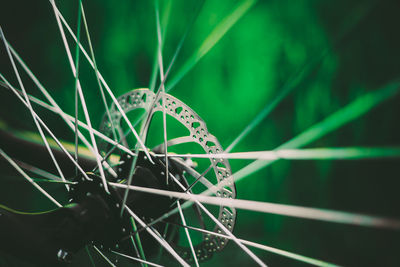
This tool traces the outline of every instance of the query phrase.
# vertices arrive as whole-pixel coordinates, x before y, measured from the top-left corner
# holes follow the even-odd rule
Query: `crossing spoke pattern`
[[[146,266],[167,266],[172,262],[184,266],[200,266],[207,260],[227,264],[238,259],[262,266],[275,262],[268,253],[315,266],[339,266],[346,261],[330,252],[322,255],[318,249],[313,255],[308,251],[274,243],[267,239],[271,225],[288,217],[299,223],[294,229],[303,229],[303,223],[318,224],[379,233],[364,247],[370,246],[384,256],[396,254],[385,250],[387,244],[370,245],[384,239],[390,246],[386,233],[393,233],[393,239],[400,231],[400,219],[387,203],[397,206],[397,198],[386,194],[398,170],[400,151],[396,118],[400,86],[399,80],[390,70],[379,76],[352,80],[356,85],[346,84],[348,77],[338,71],[339,86],[332,73],[349,59],[344,56],[333,59],[338,50],[342,49],[358,30],[373,21],[368,15],[385,8],[376,1],[356,5],[350,17],[329,42],[303,31],[299,24],[292,28],[306,36],[307,42],[296,43],[274,24],[278,21],[295,20],[293,14],[284,12],[279,4],[265,3],[254,0],[243,0],[228,4],[200,1],[192,6],[188,2],[182,18],[178,17],[179,4],[173,1],[155,1],[149,4],[152,33],[143,25],[140,31],[127,32],[124,44],[112,39],[107,48],[97,47],[96,19],[91,15],[90,3],[77,0],[77,18],[62,10],[67,6],[54,0],[48,0],[55,17],[58,46],[66,54],[73,81],[68,86],[68,97],[74,96],[74,117],[71,108],[62,106],[56,88],[46,89],[11,44],[0,25],[0,36],[12,75],[0,73],[0,86],[12,93],[30,115],[41,142],[48,152],[54,172],[38,168],[7,154],[0,146],[0,158],[57,207],[67,205],[44,186],[50,183],[68,190],[79,183],[66,176],[53,151],[60,150],[75,167],[75,176],[82,176],[84,181],[92,181],[91,175],[98,176],[106,193],[120,192],[117,206],[120,222],[129,217],[129,233],[120,241],[129,244],[129,248],[107,248],[87,243],[86,249],[93,267],[97,261],[119,267],[119,259]],[[358,168],[347,173],[348,181],[341,179],[344,171],[327,181],[321,176],[317,183],[350,185],[354,192],[348,209],[330,201],[348,193],[335,191],[335,198],[323,195],[320,188],[310,197],[307,176],[316,176],[315,168],[330,168],[334,164]],[[111,66],[102,66],[106,61],[102,55],[108,49],[121,49],[144,78],[150,76],[149,89],[117,88],[116,84],[127,84],[122,75],[107,82]],[[142,211],[129,201],[137,196],[145,196],[170,205],[155,216],[141,215]],[[130,39],[139,43],[151,35],[155,51],[144,50],[133,59],[129,53]],[[48,122],[52,120],[41,114],[56,114],[71,131],[66,136],[72,146],[58,138],[59,130]],[[315,164],[302,176],[281,170],[285,166]],[[180,29],[180,35],[171,50],[168,38],[175,40],[171,29],[178,29],[174,22],[188,18]],[[80,156],[87,152],[96,166],[89,171],[81,166]],[[266,76],[275,71],[273,83],[266,78],[255,87],[248,86],[257,75]],[[256,50],[236,56],[226,51],[228,46]],[[188,105],[169,93],[173,88],[186,103],[202,103],[192,105],[204,115],[205,121]],[[147,54],[155,55],[153,66],[135,62],[137,57],[147,58]],[[297,194],[303,189],[311,202],[297,203]],[[158,245],[156,255],[148,251],[147,238]],[[291,187],[294,177],[304,179],[304,185]],[[151,214],[151,203],[140,203],[145,213]],[[278,198],[277,184],[290,193]],[[213,136],[207,127],[219,133],[227,133],[224,139]],[[238,256],[222,256],[225,249],[237,252]],[[243,225],[247,221],[257,226],[246,225],[249,236],[243,236]],[[210,77],[197,76],[205,65]],[[139,179],[141,169],[147,170],[145,183]],[[266,63],[265,51],[275,51],[267,56],[277,60]],[[32,84],[38,88],[44,101],[31,90]],[[304,26],[310,17],[318,17],[313,13],[305,13]],[[318,42],[331,43],[322,50],[317,47]],[[103,115],[92,111],[96,105],[102,107]],[[212,92],[220,81],[224,90]],[[196,91],[198,87],[198,82],[209,95]],[[314,34],[322,30],[313,26],[308,30]],[[291,4],[293,10],[304,8],[301,4]],[[258,59],[251,61],[245,56],[257,54]],[[234,73],[243,64],[246,73]],[[336,248],[341,252],[351,246],[347,244]],[[316,229],[301,236],[320,234]],[[122,57],[108,55],[114,63]],[[382,177],[375,168],[386,168]],[[240,214],[255,214],[253,218],[244,218]],[[282,225],[282,241],[288,232]],[[317,95],[311,102],[308,90]],[[89,245],[96,254],[97,260],[90,254]],[[294,69],[288,80],[282,77]],[[386,31],[380,31],[384,39],[388,38]],[[193,30],[200,30],[200,37],[195,36]],[[364,88],[353,92],[354,85]],[[187,85],[184,89],[177,87],[178,83]],[[352,263],[368,261],[356,258]],[[233,232],[234,227],[242,227],[238,232]],[[267,36],[263,44],[261,33]],[[156,185],[151,185],[151,179],[156,179]],[[289,112],[293,121],[287,122]],[[302,118],[310,113],[310,120]]]

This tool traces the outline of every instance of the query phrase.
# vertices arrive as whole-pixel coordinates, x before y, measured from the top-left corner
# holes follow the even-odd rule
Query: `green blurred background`
[[[313,0],[283,1],[270,1],[257,2],[170,92],[194,109],[207,124],[208,128],[226,148],[254,117],[279,94],[285,85],[294,86],[294,91],[235,148],[235,152],[273,149],[367,92],[375,90],[400,77],[399,1],[317,1]],[[238,198],[371,214],[399,218],[399,160],[369,160],[365,161],[280,161],[248,177],[237,184]],[[239,210],[235,232],[238,237],[308,256],[350,266],[400,266],[400,234],[396,232],[262,214]],[[134,88],[149,87],[157,46],[154,1],[84,1],[85,8],[97,63],[103,76],[117,96]],[[74,82],[51,6],[47,1],[8,1],[0,8],[0,22],[6,37],[65,111],[71,115],[74,111]],[[400,144],[400,129],[397,118],[400,113],[399,96],[387,101],[364,116],[313,143],[308,147],[381,146],[395,146]],[[189,32],[169,77],[174,77],[219,22],[231,13],[242,1],[205,1],[196,21]],[[163,53],[164,65],[168,65],[200,1],[160,1],[162,19],[167,20]],[[5,89],[0,91],[0,118],[11,126],[18,129],[34,130],[34,126],[29,115]],[[94,74],[82,59],[80,76],[94,127],[99,127],[104,109],[100,99]],[[255,264],[231,242],[224,251],[216,255],[206,266],[226,265],[235,266]],[[269,266],[302,266],[302,264],[270,253],[254,250]],[[57,1],[58,6],[71,26],[76,30],[77,1]],[[72,142],[73,137],[58,118],[39,110],[57,135]],[[0,55],[1,72],[13,85],[17,83],[3,46]],[[43,98],[27,77],[23,77],[28,93]],[[230,160],[234,172],[250,162]],[[165,16],[169,6],[170,12],[169,20]]]

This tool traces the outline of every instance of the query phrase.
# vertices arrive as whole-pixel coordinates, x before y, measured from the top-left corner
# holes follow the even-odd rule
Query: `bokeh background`
[[[399,1],[317,1],[313,0],[283,1],[270,0],[257,2],[191,70],[170,92],[194,109],[207,124],[209,131],[218,138],[223,147],[227,147],[261,110],[275,98],[288,83],[295,89],[235,148],[235,152],[273,149],[369,91],[376,90],[400,77]],[[237,184],[238,198],[347,211],[399,218],[399,160],[365,160],[361,161],[280,161],[248,177]],[[238,237],[308,256],[348,266],[400,266],[400,232],[313,221],[239,210],[235,232]],[[154,1],[100,1],[84,1],[90,32],[99,70],[117,96],[134,88],[149,87],[157,46]],[[15,1],[4,2],[0,10],[0,22],[6,37],[64,110],[71,115],[74,111],[74,82],[51,6],[47,1]],[[399,95],[385,102],[364,116],[312,143],[309,147],[379,146],[399,146],[400,130],[397,117],[400,113]],[[241,1],[205,1],[195,22],[189,32],[169,76],[173,78],[219,22],[231,13]],[[163,56],[166,67],[201,1],[160,1],[160,13],[166,29]],[[34,130],[30,116],[7,90],[0,89],[0,119],[11,127],[22,130]],[[99,127],[105,109],[100,100],[95,76],[86,63],[82,61],[80,75],[94,127]],[[255,264],[231,242],[224,251],[215,255],[205,266],[249,266]],[[271,266],[303,266],[299,262],[259,250],[253,251]],[[73,137],[58,118],[38,109],[58,136],[67,141],[72,141]],[[77,1],[56,1],[71,27],[76,28]],[[0,71],[13,85],[17,83],[3,45],[0,51]],[[43,98],[27,77],[23,77],[28,93]],[[236,171],[250,162],[231,160],[232,170]],[[44,201],[31,201],[34,210],[46,209]],[[20,193],[15,190],[10,196],[15,196]]]

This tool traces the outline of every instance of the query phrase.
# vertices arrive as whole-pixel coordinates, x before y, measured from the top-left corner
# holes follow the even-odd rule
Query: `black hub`
[[[123,212],[121,217],[121,198],[119,192],[112,187],[108,186],[109,193],[106,192],[104,188],[103,182],[100,177],[90,173],[87,173],[88,177],[93,180],[88,180],[82,176],[81,176],[76,179],[77,183],[70,187],[70,203],[80,203],[86,199],[96,199],[101,205],[97,211],[91,210],[86,210],[81,213],[90,212],[90,220],[97,222],[93,225],[87,225],[88,227],[95,228],[96,236],[91,237],[91,241],[97,246],[101,248],[114,249],[122,239],[125,239],[130,233],[129,229],[131,228],[130,223],[129,216],[126,211]],[[99,220],[101,215],[102,220]]]
[[[115,188],[109,184],[109,193],[105,192],[103,182],[99,176],[89,173],[87,174],[91,180],[88,180],[82,176],[77,177],[75,185],[71,186],[70,195],[70,203],[79,203],[89,198],[95,198],[102,203],[102,210],[97,212],[92,211],[91,220],[97,221],[96,231],[96,235],[91,237],[90,241],[100,248],[113,250],[131,254],[134,253],[131,238],[135,233],[133,223],[130,218],[129,213],[125,210],[121,213],[122,202],[125,192],[125,188]],[[131,184],[136,186],[166,190],[175,191],[180,191],[174,182],[166,180],[165,171],[165,163],[163,158],[152,158],[154,164],[148,160],[146,156],[143,152],[139,152],[132,177]],[[173,206],[174,202],[173,198],[166,197],[135,191],[130,191],[125,204],[137,215],[144,221],[148,223],[170,210]],[[121,164],[116,171],[118,175],[117,179],[112,179],[115,183],[127,184],[134,159],[128,154],[123,154],[120,159]],[[146,255],[150,257],[157,252],[160,244],[144,230],[139,233],[141,245],[146,252]],[[177,179],[181,180],[182,174],[178,167],[171,163],[169,165],[169,172]],[[177,237],[177,233],[171,228],[167,234],[168,240],[173,240]],[[160,232],[164,231],[165,223],[159,223],[152,226]],[[100,212],[104,218],[100,221],[94,217],[98,217]],[[172,216],[168,221],[176,221],[177,216]],[[108,181],[113,178],[107,177]],[[136,228],[141,228],[139,224]]]
[[[102,179],[93,173],[87,173],[88,179],[81,175],[74,180],[76,183],[70,186],[69,194],[70,198],[68,205],[49,212],[37,214],[18,213],[0,205],[0,224],[8,230],[0,233],[1,244],[11,244],[4,247],[0,245],[0,250],[4,251],[42,266],[53,266],[57,264],[67,263],[72,260],[74,254],[90,243],[102,249],[108,249],[134,255],[135,253],[131,238],[136,233],[129,215],[126,211],[121,214],[122,199],[126,189],[113,187],[108,184],[109,194],[105,191]],[[139,153],[132,179],[132,185],[168,190],[178,190],[171,181],[167,183],[165,176],[165,166],[162,159],[153,158],[154,164],[147,160],[144,153]],[[134,191],[130,191],[129,196],[126,203],[130,209],[147,223],[171,209],[174,200],[168,197],[163,197]],[[159,249],[159,244],[145,231],[140,231],[139,235],[141,246],[146,253],[147,258],[151,258]],[[126,183],[133,161],[127,154],[120,159],[124,161],[118,171],[119,183]],[[173,242],[177,236],[176,232],[171,227],[166,234],[167,239]],[[159,223],[151,226],[163,234],[165,224]],[[170,171],[178,177],[181,177],[175,166],[170,166]],[[171,221],[178,219],[172,216]]]
[[[183,191],[170,179],[167,183],[165,172],[166,171],[164,158],[152,158],[154,164],[150,162],[144,152],[139,152],[136,163],[134,173],[132,177],[131,185],[150,188],[172,191]],[[173,199],[157,195],[140,192],[131,191],[128,198],[127,203],[136,214],[148,221],[157,218],[169,210],[174,202]],[[117,168],[118,182],[122,182],[126,184],[131,170],[133,159],[130,154],[124,154],[119,161],[124,163]],[[182,176],[182,172],[170,160],[169,165],[169,171],[175,178],[180,180]],[[118,192],[124,191],[123,189]]]

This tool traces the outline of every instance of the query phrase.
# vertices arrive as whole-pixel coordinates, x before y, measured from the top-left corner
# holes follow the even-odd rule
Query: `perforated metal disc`
[[[196,143],[201,146],[205,153],[212,155],[224,152],[216,137],[209,133],[205,123],[191,108],[178,99],[168,94],[165,94],[165,105],[166,113],[177,121],[187,129],[189,130],[190,136],[180,138],[186,142],[190,139],[190,142]],[[135,89],[119,97],[118,102],[126,114],[137,109],[151,110],[148,123],[156,112],[163,112],[162,101],[163,96],[161,92],[156,100],[156,94],[147,89]],[[219,159],[210,157],[210,162],[218,183],[224,180],[228,180],[227,184],[216,192],[217,197],[236,198],[236,191],[231,169],[227,159]],[[211,257],[214,252],[222,250],[227,245],[227,239],[207,234],[204,234],[201,242],[195,245],[195,251],[199,260],[205,260]],[[112,125],[115,127],[115,131],[120,136],[124,135],[121,123],[123,121],[122,116],[114,102],[110,109],[110,113],[112,120],[112,124],[106,115],[101,125],[101,132],[110,137],[114,136],[113,135]],[[234,228],[236,217],[236,211],[233,207],[221,206],[220,205],[217,218],[228,230],[232,232]],[[193,260],[189,246],[185,247],[175,244],[171,244],[186,261],[190,262]],[[104,154],[110,149],[110,145],[104,141],[99,144],[100,151]],[[225,234],[215,223],[213,229],[205,229],[207,230]],[[212,184],[204,178],[201,182],[209,188]],[[169,145],[174,144],[174,141],[169,140]],[[148,127],[146,127],[144,135],[147,134]],[[129,149],[134,150],[133,146]]]

